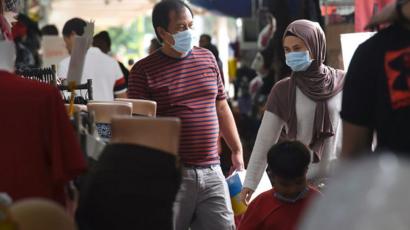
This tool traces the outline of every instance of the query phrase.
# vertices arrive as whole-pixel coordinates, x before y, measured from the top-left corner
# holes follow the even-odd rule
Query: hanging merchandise
[[[20,1],[18,0],[5,0],[5,11],[18,12],[19,8]]]
[[[394,0],[355,0],[355,31],[357,32],[361,32],[365,31],[365,27],[369,22],[371,18],[374,14],[375,13],[379,11],[385,6],[389,3],[394,2]]]
[[[251,17],[252,15],[252,8],[253,10],[252,4],[253,0],[225,0],[221,1],[203,0],[192,0],[189,2],[196,6],[202,7],[210,11],[213,11],[227,16],[236,17]]]

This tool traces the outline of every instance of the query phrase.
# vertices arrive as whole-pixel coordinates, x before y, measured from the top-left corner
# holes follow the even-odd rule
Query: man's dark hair
[[[69,37],[73,31],[76,35],[80,36],[83,35],[85,27],[86,27],[87,23],[83,19],[77,18],[73,18],[69,20],[65,23],[65,24],[62,31],[64,37]]]
[[[43,36],[46,35],[57,35],[58,37],[59,33],[59,32],[56,26],[51,24],[50,25],[46,25],[41,28],[41,33]]]
[[[100,48],[102,52],[106,53],[110,52],[111,48],[111,40],[108,32],[106,31],[101,31],[100,33],[96,34],[93,38],[93,46]]]
[[[298,141],[284,141],[273,146],[269,151],[267,159],[269,168],[272,174],[273,175],[288,179],[292,179],[303,176],[305,175],[309,165],[310,161],[310,154],[309,150],[305,145]]]
[[[154,49],[158,49],[161,48],[162,45],[161,44],[158,40],[157,38],[153,38],[152,40],[151,38],[150,45],[153,46]]]
[[[160,27],[166,30],[168,30],[168,24],[169,26],[170,17],[169,19],[170,12],[175,11],[177,14],[181,12],[186,8],[190,11],[191,15],[193,16],[192,10],[190,8],[187,4],[182,1],[178,0],[162,0],[162,1],[155,5],[155,6],[152,13],[152,21],[155,32],[157,37],[160,42],[163,42],[163,39],[162,39],[157,31],[157,27]]]
[[[211,36],[208,34],[203,34],[199,36],[201,37],[199,38],[206,38],[210,44],[212,39]]]

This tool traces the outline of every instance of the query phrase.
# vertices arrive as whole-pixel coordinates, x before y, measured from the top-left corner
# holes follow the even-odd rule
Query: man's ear
[[[166,36],[166,33],[167,31],[161,27],[157,27],[156,30],[159,35],[160,36],[163,41]]]

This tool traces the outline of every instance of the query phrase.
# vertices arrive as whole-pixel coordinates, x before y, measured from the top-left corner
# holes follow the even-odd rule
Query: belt
[[[219,166],[219,164],[213,164],[199,165],[183,164],[184,169],[185,168],[194,169],[200,169],[211,168],[215,166]]]

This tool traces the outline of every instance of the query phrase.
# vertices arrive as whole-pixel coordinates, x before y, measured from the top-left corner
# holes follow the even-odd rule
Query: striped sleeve
[[[223,76],[220,71],[216,61],[214,57],[213,59],[213,63],[215,70],[217,73],[217,85],[218,89],[217,98],[215,99],[219,100],[223,100],[227,98],[227,97],[224,86],[222,78],[223,78]]]
[[[128,85],[129,90],[128,91],[128,96],[129,98],[138,99],[150,99],[147,87],[148,87],[148,83],[147,80],[146,75],[144,72],[140,63],[136,63],[134,67],[132,69],[130,73]]]

